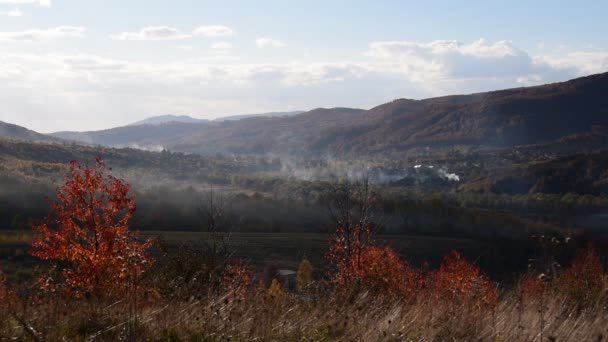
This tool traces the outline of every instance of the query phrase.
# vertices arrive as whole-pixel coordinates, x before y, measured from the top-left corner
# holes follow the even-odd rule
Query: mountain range
[[[608,147],[608,141],[604,140],[608,123],[608,72],[558,83],[464,95],[447,96],[420,100],[398,99],[367,110],[348,108],[321,108],[302,113],[297,112],[280,115],[257,115],[210,121],[181,116],[168,116],[150,119],[127,126],[97,131],[52,133],[49,138],[119,147],[128,146],[149,149],[165,148],[175,151],[204,154],[226,153],[233,154],[289,154],[321,156],[342,156],[383,155],[421,149],[440,149],[461,146],[501,148],[520,145],[551,144],[558,146],[564,143],[594,141],[595,146]],[[25,139],[43,139],[32,131],[19,131],[13,128],[0,131],[0,135]]]
[[[182,123],[205,123],[211,121],[221,122],[224,121],[234,121],[248,118],[259,117],[275,117],[292,116],[304,113],[304,111],[291,111],[289,112],[275,112],[252,114],[244,114],[221,117],[211,120],[194,118],[186,115],[165,115],[150,117],[130,124],[127,126],[148,125],[157,125],[175,122]]]

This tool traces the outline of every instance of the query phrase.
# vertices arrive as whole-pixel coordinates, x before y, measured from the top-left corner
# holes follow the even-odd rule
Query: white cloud
[[[523,85],[529,85],[566,79],[576,76],[578,67],[570,65],[558,68],[542,59],[530,56],[527,52],[514,46],[511,42],[501,41],[489,43],[481,39],[470,43],[448,40],[441,40],[424,43],[405,41],[385,41],[371,43],[367,55],[377,61],[384,64],[388,71],[406,78],[418,84],[431,93],[443,94],[448,93],[460,93],[468,91],[479,91]]]
[[[113,36],[110,38],[117,40],[135,40],[139,41],[152,40],[178,40],[185,39],[191,37],[188,35],[183,33],[178,29],[166,26],[149,26],[151,27],[146,27],[137,32],[123,32],[119,34]]]
[[[579,75],[583,75],[604,72],[608,71],[608,51],[576,51],[572,52],[568,52],[560,55],[555,54],[551,55],[541,56],[536,59],[539,63],[545,63],[556,69],[576,69]]]
[[[231,43],[227,42],[219,42],[215,43],[211,46],[213,50],[214,49],[223,50],[230,49],[233,47]]]
[[[320,107],[349,106],[367,108],[401,97],[417,98],[474,92],[559,81],[608,69],[608,51],[579,51],[533,56],[508,42],[489,43],[481,41],[470,43],[441,41],[427,43],[405,42],[377,42],[370,45],[366,55],[352,61],[334,62],[245,63],[236,56],[228,57],[220,52],[214,57],[179,60],[161,63],[137,62],[91,55],[28,54],[0,52],[0,102],[13,109],[1,120],[19,123],[44,131],[64,129],[96,129],[128,123],[135,117],[171,113],[183,113],[201,117],[263,111]],[[83,119],[82,112],[91,114]],[[94,116],[104,120],[93,121]]]
[[[19,17],[23,16],[23,12],[19,9],[18,8],[14,8],[14,9],[7,11],[0,11],[0,16]]]
[[[79,38],[84,37],[85,27],[67,26],[60,26],[58,27],[43,29],[33,29],[22,31],[0,32],[0,41],[13,41],[36,42],[48,41],[65,38]]]
[[[48,7],[52,6],[52,1],[50,0],[0,0],[0,4],[21,5],[36,5],[44,7]]]
[[[226,26],[220,25],[211,25],[209,26],[202,26],[198,27],[193,30],[193,34],[197,36],[216,37],[232,36],[237,33],[231,28]]]
[[[279,40],[274,39],[265,37],[262,37],[255,40],[255,43],[258,48],[263,48],[272,47],[277,48],[286,46],[286,44]]]

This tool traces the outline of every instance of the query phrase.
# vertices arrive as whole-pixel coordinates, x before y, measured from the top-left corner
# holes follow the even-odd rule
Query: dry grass
[[[187,301],[172,301],[157,299],[134,305],[125,301],[107,303],[56,297],[34,301],[5,304],[0,309],[0,340],[83,341],[149,340],[168,341],[430,341],[542,341],[562,341],[601,341],[608,333],[608,316],[601,304],[582,310],[573,308],[565,301],[557,298],[545,299],[541,315],[539,301],[522,304],[515,296],[505,295],[497,307],[477,310],[461,305],[428,301],[423,296],[414,302],[407,303],[396,298],[381,297],[366,292],[357,294],[325,294],[314,296],[291,295],[278,301],[255,292],[244,298],[235,298],[229,295],[193,298]]]

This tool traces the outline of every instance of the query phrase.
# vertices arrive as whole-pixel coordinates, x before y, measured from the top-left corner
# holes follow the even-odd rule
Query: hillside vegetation
[[[593,134],[600,128],[608,127],[608,101],[604,95],[608,90],[608,72],[559,83],[526,88],[519,88],[467,95],[450,96],[420,100],[399,99],[367,110],[345,108],[317,109],[293,116],[281,117],[248,118],[234,121],[195,123],[169,123],[162,125],[131,126],[91,132],[61,132],[53,135],[64,139],[111,146],[135,146],[151,149],[165,148],[177,151],[205,154],[223,153],[236,154],[265,154],[350,157],[356,156],[405,155],[421,148],[441,149],[455,146],[492,147],[553,143],[555,148],[561,148],[557,141]],[[606,149],[606,140],[596,141]]]

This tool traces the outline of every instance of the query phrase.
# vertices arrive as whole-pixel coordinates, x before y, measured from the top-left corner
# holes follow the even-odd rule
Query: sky
[[[353,0],[295,1],[113,0],[0,0],[0,120],[20,125],[41,132],[98,130],[124,125],[152,116],[171,114],[210,119],[229,115],[312,109],[320,107],[354,107],[367,109],[398,98],[422,98],[542,84],[608,71],[608,1],[507,1],[363,1]]]

